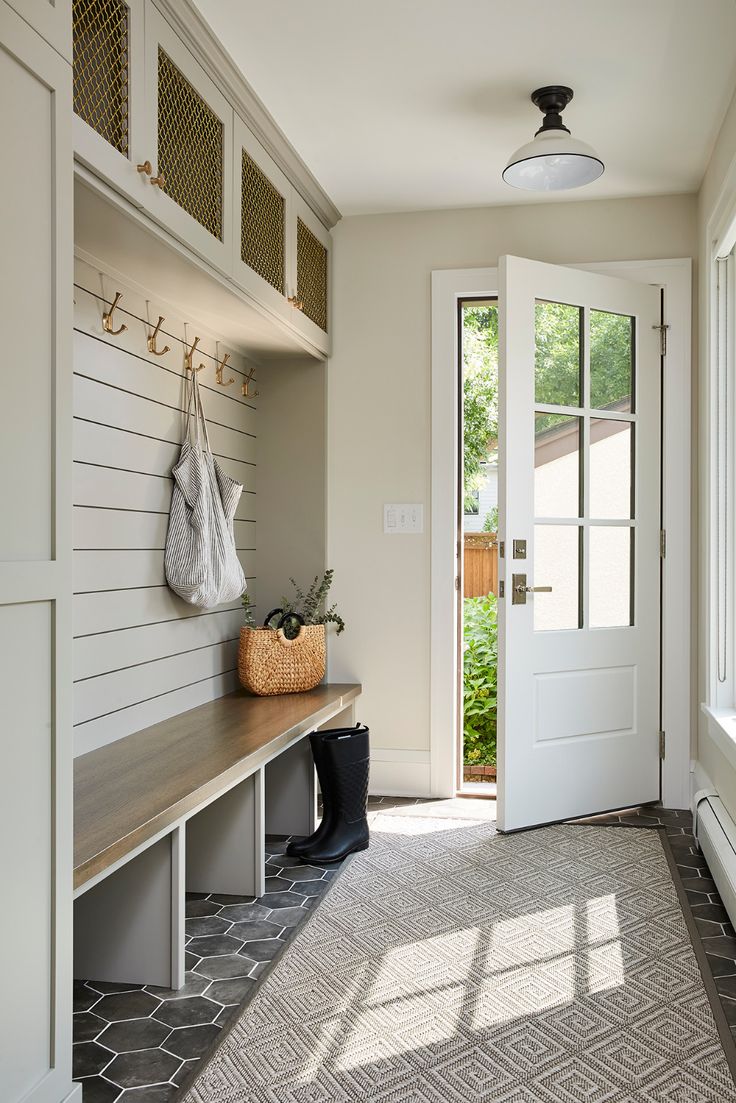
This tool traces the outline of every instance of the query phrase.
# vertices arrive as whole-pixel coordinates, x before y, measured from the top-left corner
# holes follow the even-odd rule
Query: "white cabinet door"
[[[298,193],[292,188],[291,214],[289,224],[288,256],[289,264],[288,295],[297,299],[297,307],[294,313],[294,324],[301,334],[321,353],[328,354],[329,348],[331,264],[330,248],[331,240],[329,232]]]
[[[146,150],[144,128],[144,0],[75,0],[73,8],[74,82],[74,158],[103,179],[137,206],[142,207],[150,186],[150,175],[138,170],[137,166],[153,156],[153,150]]]
[[[507,256],[500,264],[499,416],[501,537],[505,544],[505,599],[499,602],[499,826],[506,831],[659,799],[660,556],[660,362],[659,347],[660,293],[657,287]]]
[[[72,53],[71,24],[71,12],[72,0],[9,0],[10,5],[66,60],[71,61]]]
[[[234,195],[235,206],[234,216],[235,236],[233,274],[236,283],[257,302],[281,320],[293,321],[294,308],[287,300],[287,282],[289,278],[288,255],[292,186],[242,120],[235,116]]]
[[[146,3],[146,93],[145,122],[146,147],[154,172],[146,192],[145,207],[151,216],[199,255],[227,276],[232,274],[233,210],[233,110],[154,5],[150,0]]]
[[[72,218],[72,67],[13,10],[0,0],[0,103],[11,106],[0,111],[0,144],[6,169],[0,176],[0,218],[3,247],[0,269],[0,325],[4,348],[0,444],[0,754],[0,883],[6,896],[0,946],[0,969],[7,998],[0,1001],[0,1093],[4,1103],[57,1103],[71,1098],[72,884],[71,450]]]

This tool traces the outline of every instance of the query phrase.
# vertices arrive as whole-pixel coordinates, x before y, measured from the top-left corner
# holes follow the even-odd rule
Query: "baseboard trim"
[[[428,751],[421,751],[386,748],[380,748],[372,751],[369,791],[372,795],[420,797],[429,797],[431,792],[430,755]]]

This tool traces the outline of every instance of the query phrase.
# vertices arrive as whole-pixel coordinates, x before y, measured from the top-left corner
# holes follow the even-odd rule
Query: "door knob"
[[[526,594],[530,593],[548,593],[552,592],[552,586],[531,586],[527,585],[527,575],[521,574],[512,574],[512,605],[521,604],[525,605],[527,602]]]

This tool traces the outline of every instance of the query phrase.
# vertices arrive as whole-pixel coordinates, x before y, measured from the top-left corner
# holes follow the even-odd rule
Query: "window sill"
[[[701,703],[701,711],[708,721],[708,730],[710,737],[732,766],[736,767],[736,710],[731,708],[715,708]]]

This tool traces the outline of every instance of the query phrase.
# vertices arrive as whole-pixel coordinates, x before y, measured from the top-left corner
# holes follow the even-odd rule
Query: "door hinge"
[[[500,558],[505,558],[505,542],[501,541],[499,544],[499,553],[498,553]]]
[[[499,580],[499,598],[505,598],[505,584],[504,580]]]
[[[660,558],[664,559],[666,556],[666,530],[662,529],[660,531]]]
[[[670,324],[661,324],[652,326],[652,328],[659,331],[660,337],[660,355],[664,357],[667,353],[667,331],[670,327]]]
[[[455,577],[455,581],[454,585],[456,591],[460,591],[460,578],[457,574]]]
[[[665,760],[666,735],[664,730],[660,730],[658,734],[659,738],[659,756],[660,760]]]

